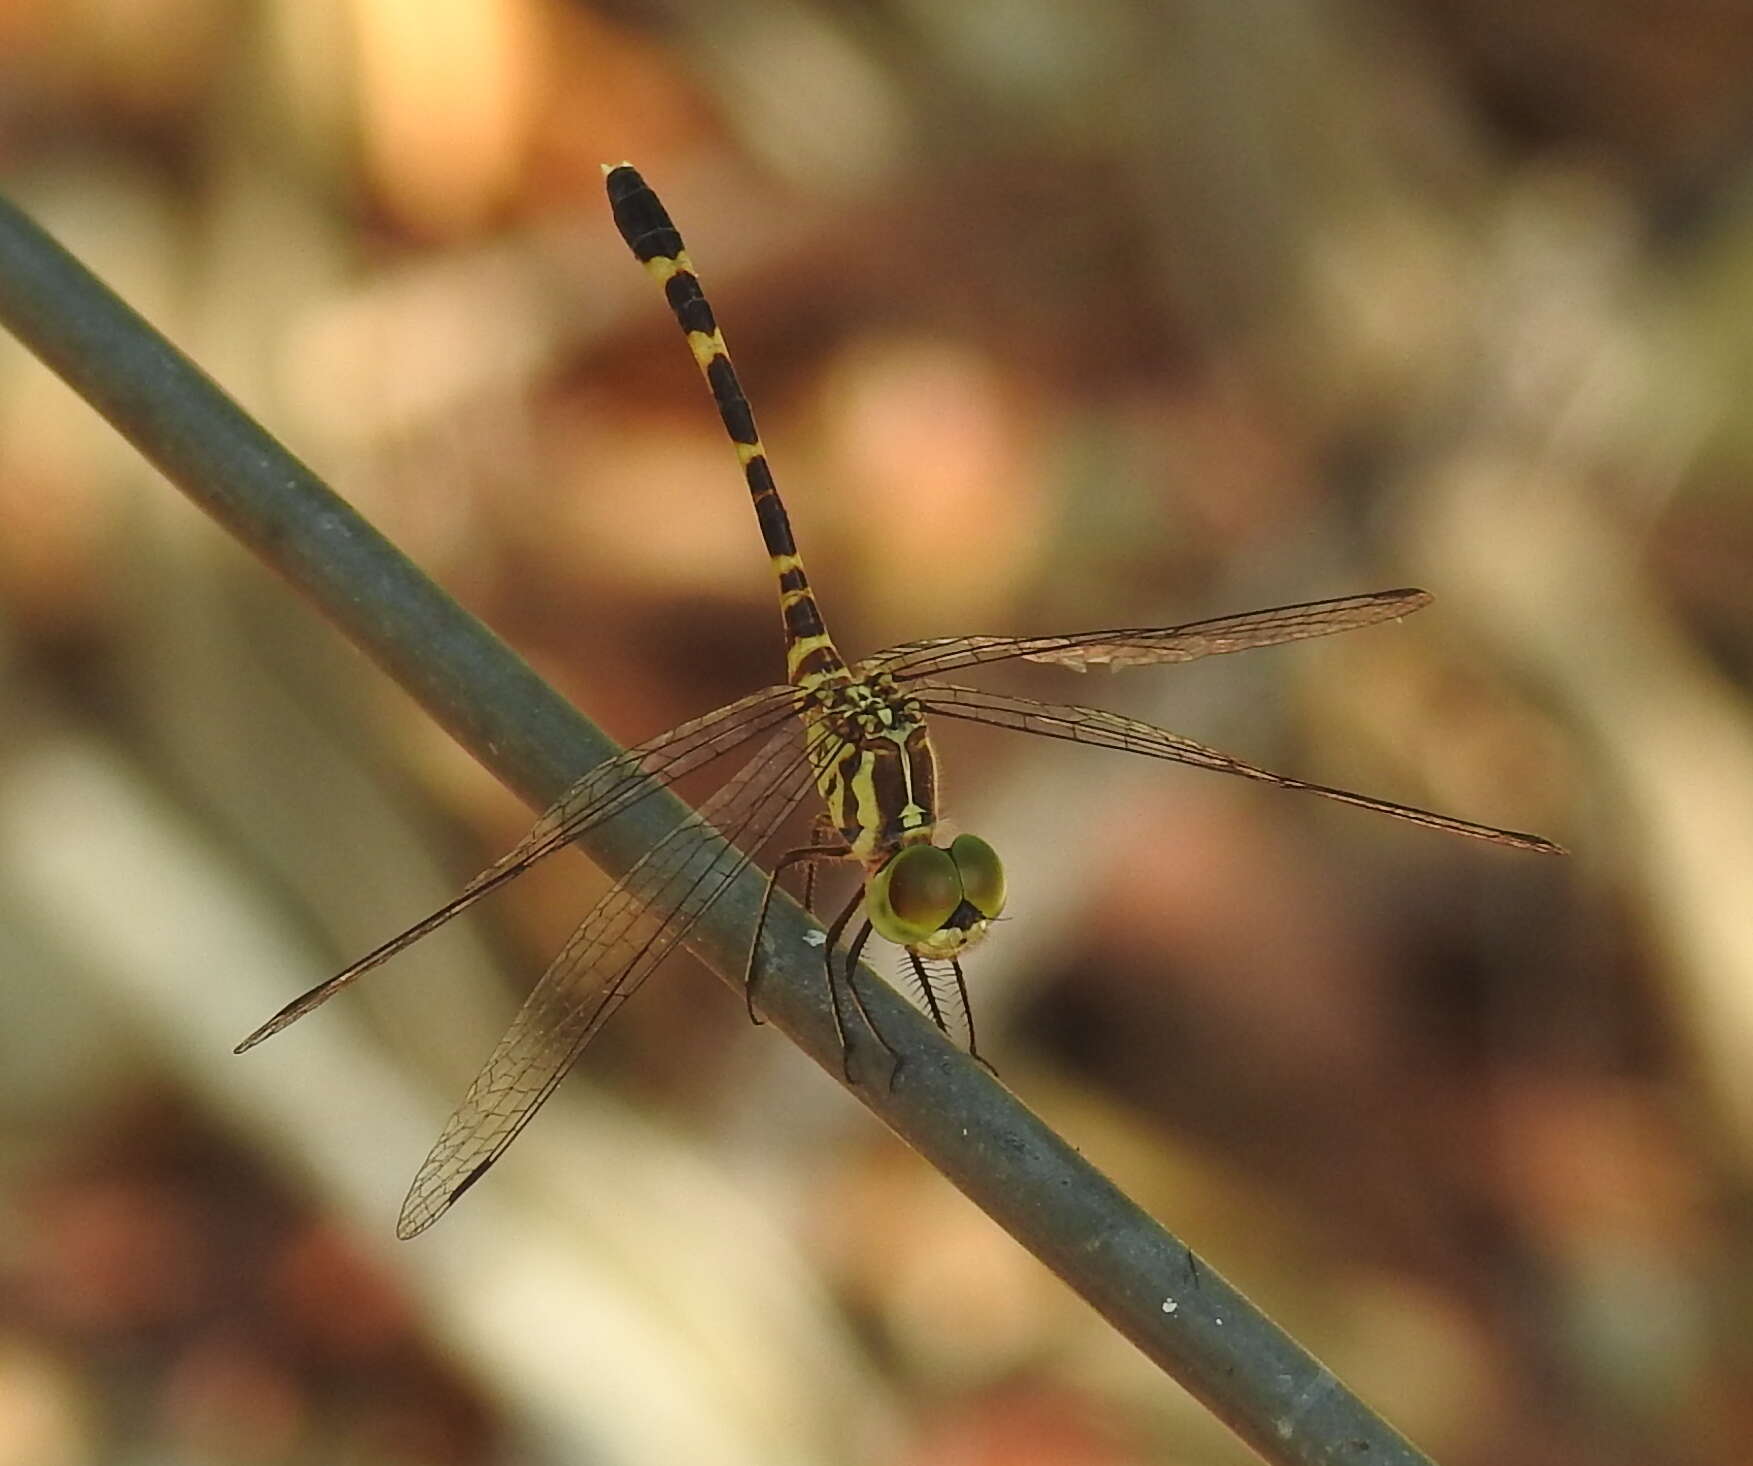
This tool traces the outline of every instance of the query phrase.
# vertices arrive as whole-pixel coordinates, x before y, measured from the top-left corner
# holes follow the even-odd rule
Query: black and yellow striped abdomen
[[[861,668],[857,676],[846,667],[825,628],[748,403],[715,318],[679,234],[661,202],[635,169],[624,164],[606,170],[606,185],[616,225],[634,255],[660,285],[715,400],[725,428],[736,449],[777,580],[787,643],[788,679],[804,692],[798,710],[816,783],[831,823],[848,845],[848,854],[875,871],[903,846],[930,839],[936,818],[937,764],[919,703],[902,692],[888,675]]]
[[[680,236],[659,199],[633,167],[623,164],[606,170],[606,187],[617,228],[633,253],[659,283],[709,387],[742,466],[764,542],[777,578],[786,639],[788,680],[802,688],[846,680],[849,674],[827,631],[794,540],[787,513],[780,498],[749,406],[722,336]]]

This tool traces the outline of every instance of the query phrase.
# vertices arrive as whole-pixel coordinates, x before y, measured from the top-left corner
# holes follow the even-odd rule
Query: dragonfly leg
[[[851,1047],[843,1018],[833,964],[833,951],[840,937],[863,898],[862,888],[844,907],[829,927],[824,945],[824,958],[831,1012],[841,1049],[843,1076],[848,1083],[852,1083],[851,1066]]]
[[[935,1026],[947,1035],[949,1030],[931,975],[919,955],[911,949],[906,949],[906,956],[912,967],[919,996]]]
[[[996,1078],[998,1073],[994,1067],[977,1049],[973,1013],[964,975],[958,960],[952,958],[950,964],[957,986],[958,994],[968,1031],[968,1055],[981,1065]]]
[[[913,968],[916,985],[929,1016],[940,1030],[951,1037],[951,1031],[931,973],[917,953],[908,948],[907,956]],[[968,1055],[996,1077],[998,1071],[978,1052],[971,1003],[964,975],[957,959],[947,961],[955,979],[962,1020],[966,1030]]]
[[[818,812],[812,826],[810,839],[819,856],[805,865],[802,901],[805,912],[814,915],[813,905],[817,864],[822,859],[851,859],[851,851],[843,836],[823,810]]]
[[[758,1026],[763,1022],[755,1010],[754,993],[757,976],[756,966],[760,940],[780,874],[794,864],[806,863],[806,905],[808,911],[813,887],[815,861],[845,857],[846,847],[843,841],[836,845],[813,845],[792,850],[779,857],[769,874],[751,941],[745,972],[745,998],[750,1021]]]
[[[873,930],[871,922],[866,919],[849,948],[845,973],[845,985],[866,1028],[890,1057],[891,1063],[888,1085],[892,1089],[902,1065],[901,1057],[884,1037],[858,991],[855,978],[860,955]],[[830,945],[829,954],[829,968],[832,973],[832,949]]]
[[[848,1085],[854,1082],[851,1068],[852,1044],[842,1009],[839,989],[840,981],[835,972],[834,957],[835,948],[852,918],[862,905],[864,894],[861,887],[846,904],[830,926],[824,949],[824,964],[832,1014],[842,1053],[842,1073]],[[865,1005],[852,979],[858,957],[872,930],[870,923],[865,921],[850,948],[845,984],[867,1029],[892,1059],[892,1067],[889,1082],[891,1086],[900,1066],[900,1057],[883,1037]]]

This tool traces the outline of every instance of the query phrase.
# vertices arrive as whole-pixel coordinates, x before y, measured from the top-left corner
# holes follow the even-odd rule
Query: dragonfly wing
[[[981,636],[933,639],[900,645],[877,654],[867,665],[904,681],[998,661],[1022,659],[1083,671],[1099,666],[1113,668],[1185,661],[1341,632],[1409,615],[1431,602],[1429,594],[1417,589],[1401,589],[1269,609],[1171,627],[1104,630],[1058,636],[1012,638]]]
[[[657,964],[684,938],[810,789],[813,775],[795,723],[773,738],[712,798],[643,856],[625,878],[600,900],[537,984],[453,1115],[413,1182],[398,1222],[398,1235],[407,1239],[427,1227],[492,1165],[535,1113],[603,1024],[633,995]],[[736,847],[727,851],[719,842],[720,834]]]
[[[1028,699],[944,684],[933,684],[917,693],[924,707],[942,715],[1090,745],[1112,748],[1216,771],[1310,793],[1339,802],[1383,813],[1409,822],[1507,846],[1550,853],[1563,853],[1563,848],[1539,836],[1506,830],[1277,774],[1145,722],[1105,710],[1073,705],[1051,705]]]
[[[357,979],[443,925],[482,898],[591,829],[626,810],[647,795],[793,717],[797,691],[787,685],[767,688],[686,723],[601,763],[584,775],[541,815],[518,845],[471,880],[457,897],[330,978],[290,1002],[237,1046],[239,1054],[306,1015]]]

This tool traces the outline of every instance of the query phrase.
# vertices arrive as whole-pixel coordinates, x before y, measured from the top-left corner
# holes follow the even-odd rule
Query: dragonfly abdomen
[[[679,233],[656,195],[633,167],[623,164],[607,170],[606,187],[617,228],[633,253],[660,285],[714,398],[725,429],[736,448],[764,542],[777,578],[787,645],[787,679],[797,686],[811,687],[845,673],[845,666],[827,631],[800,556],[749,405],[719,327]]]

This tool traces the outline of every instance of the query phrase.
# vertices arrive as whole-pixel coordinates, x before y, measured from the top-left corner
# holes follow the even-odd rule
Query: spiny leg
[[[782,872],[795,864],[806,863],[805,910],[809,911],[813,887],[814,863],[823,860],[844,858],[848,851],[843,840],[834,845],[815,845],[794,849],[779,857],[769,874],[753,932],[745,972],[745,1000],[750,1021],[759,1027],[763,1021],[755,1011],[754,992],[757,978],[756,965],[760,941],[769,912],[772,898]]]
[[[997,1070],[978,1050],[971,1001],[964,975],[957,958],[949,958],[947,964],[954,976],[963,1023],[966,1029],[968,1055],[996,1077]],[[913,967],[916,984],[927,1007],[929,1015],[939,1029],[948,1035],[950,1031],[930,971],[916,952],[908,948],[907,956]]]
[[[948,1025],[940,1003],[930,971],[916,952],[911,949],[905,949],[905,954],[913,969],[916,987],[931,1019],[941,1032],[948,1034]],[[964,1002],[964,1019],[969,1018]]]
[[[824,944],[825,969],[831,1010],[837,1037],[841,1047],[843,1076],[848,1083],[852,1082],[850,1063],[851,1049],[840,1005],[832,958],[834,948],[863,899],[863,892],[861,888],[846,904],[829,926]]]
[[[967,1028],[969,1056],[997,1077],[997,1070],[978,1050],[971,1002],[964,975],[957,958],[950,958],[950,966],[955,978],[958,994]]]
[[[852,1046],[841,1007],[839,982],[834,969],[834,950],[851,919],[864,902],[863,887],[855,892],[830,925],[824,947],[824,966],[830,1001],[830,1008],[842,1054],[842,1073],[847,1083],[854,1083],[851,1069]],[[872,929],[866,920],[854,941],[850,951],[847,986],[860,1015],[871,1034],[889,1055],[892,1062],[890,1085],[900,1066],[900,1057],[882,1035],[850,978],[850,974]]]
[[[812,826],[810,840],[812,845],[824,848],[838,848],[844,858],[851,858],[851,853],[844,836],[836,827],[826,809],[817,811]],[[807,913],[814,914],[813,905],[817,862],[811,862],[805,865],[802,904]]]
[[[872,922],[865,920],[849,948],[844,979],[846,988],[867,1029],[889,1056],[891,1063],[888,1085],[891,1090],[902,1065],[901,1056],[886,1039],[867,1007],[856,986],[855,975],[861,953],[873,930]],[[831,986],[833,981],[833,944],[831,940],[826,950],[827,966]],[[855,897],[845,916],[849,915],[862,899],[862,891]]]

